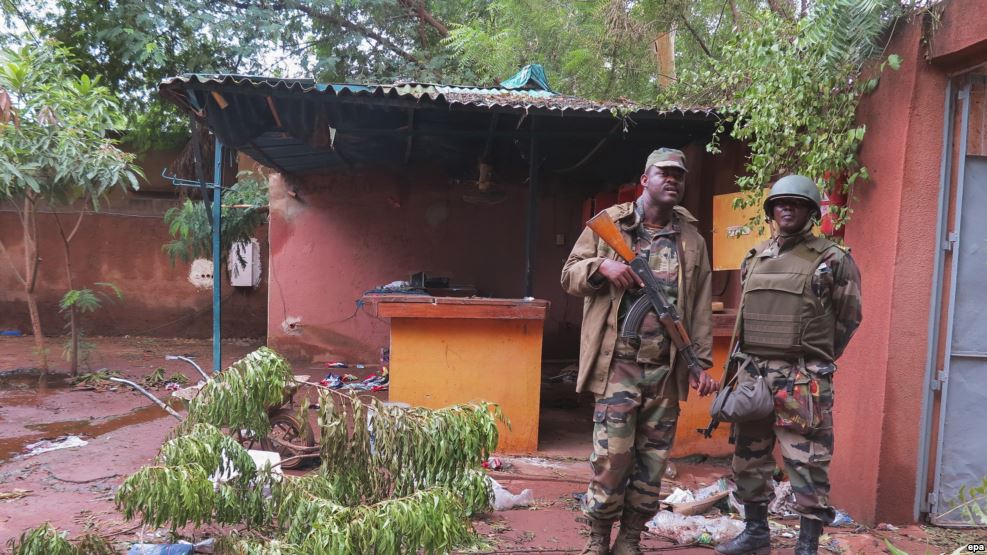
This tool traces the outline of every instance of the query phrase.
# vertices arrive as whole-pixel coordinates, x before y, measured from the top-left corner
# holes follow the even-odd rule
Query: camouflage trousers
[[[808,380],[811,376],[818,384],[818,397],[819,425],[806,433],[801,433],[784,426],[774,413],[763,420],[735,424],[734,434],[736,445],[732,464],[738,499],[746,503],[768,503],[774,494],[769,485],[775,466],[773,451],[777,442],[783,459],[785,471],[791,483],[798,511],[804,516],[830,523],[836,514],[829,504],[829,467],[833,452],[833,422],[832,418],[833,400],[832,374],[817,374],[809,364],[809,370],[799,379]],[[759,365],[765,372],[765,377],[773,394],[789,386],[790,377],[796,372],[796,363],[779,360],[760,360]],[[754,379],[745,371],[739,378],[741,382]]]
[[[635,361],[615,357],[610,370],[610,375],[604,394],[597,396],[594,412],[593,452],[590,457],[593,475],[584,498],[582,508],[585,515],[592,519],[604,521],[615,521],[625,507],[643,513],[653,514],[658,511],[661,481],[674,440],[679,412],[677,390],[668,365],[640,365]]]

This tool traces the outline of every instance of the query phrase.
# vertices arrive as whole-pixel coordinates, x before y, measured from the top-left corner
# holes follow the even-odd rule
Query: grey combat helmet
[[[792,197],[804,199],[812,203],[815,213],[813,217],[817,218],[821,217],[821,197],[818,188],[813,180],[807,177],[793,174],[781,178],[773,185],[770,192],[762,203],[767,219],[772,220],[772,205],[774,201],[780,198]]]

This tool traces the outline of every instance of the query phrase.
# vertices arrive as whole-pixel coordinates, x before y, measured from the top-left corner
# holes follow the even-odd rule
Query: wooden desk
[[[391,318],[389,399],[417,406],[436,408],[472,401],[487,401],[499,404],[505,415],[510,419],[511,430],[502,425],[498,451],[509,453],[531,453],[537,450],[538,435],[543,325],[549,306],[546,300],[433,297],[421,295],[367,295],[362,299],[379,317]]]

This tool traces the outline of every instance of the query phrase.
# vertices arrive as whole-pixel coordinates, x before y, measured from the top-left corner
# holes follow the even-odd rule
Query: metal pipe
[[[529,162],[529,184],[527,214],[525,242],[525,265],[524,288],[524,297],[533,297],[533,268],[536,236],[537,215],[539,188],[537,139],[533,133],[530,139]],[[533,116],[529,129],[534,130],[536,120]]]
[[[190,358],[184,356],[174,355],[166,355],[165,358],[167,360],[182,360],[192,365],[198,372],[207,382],[210,378],[205,372],[195,361]]]
[[[115,377],[108,377],[107,379],[111,381],[125,384],[131,387],[151,400],[161,408],[180,421],[184,420],[179,414],[162,401],[133,381]]]
[[[212,209],[212,247],[213,269],[213,370],[218,373],[221,369],[221,248],[221,203],[222,191],[220,187],[213,188]],[[214,184],[222,185],[223,146],[217,135],[215,142],[214,169]]]
[[[913,509],[913,518],[918,522],[928,495],[928,469],[932,428],[932,416],[933,384],[936,379],[936,358],[938,353],[942,298],[944,252],[942,245],[948,214],[948,200],[949,180],[952,173],[953,123],[955,106],[953,99],[954,92],[952,80],[948,79],[946,86],[944,107],[943,142],[940,164],[940,175],[938,197],[938,209],[936,229],[936,251],[933,270],[929,318],[927,335],[928,339],[923,383],[927,387],[923,390],[920,413],[920,429],[915,499]]]

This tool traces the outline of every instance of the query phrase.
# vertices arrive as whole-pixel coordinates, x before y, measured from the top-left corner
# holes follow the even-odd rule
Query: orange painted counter
[[[537,451],[538,435],[543,325],[549,306],[548,301],[478,298],[433,297],[421,295],[367,295],[363,299],[367,306],[374,306],[377,316],[391,319],[389,400],[432,408],[439,408],[458,403],[483,400],[499,404],[512,425],[509,431],[502,425],[498,451],[509,453],[528,453]]]
[[[733,449],[728,440],[730,427],[728,423],[721,424],[711,438],[707,439],[695,431],[699,428],[705,428],[709,422],[709,411],[714,395],[701,398],[691,389],[688,401],[680,404],[680,413],[675,441],[671,456],[676,457],[684,457],[692,455],[724,456],[732,455]],[[736,310],[731,310],[726,313],[713,314],[713,367],[708,371],[715,379],[721,380],[736,316]]]

